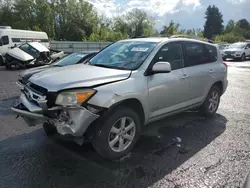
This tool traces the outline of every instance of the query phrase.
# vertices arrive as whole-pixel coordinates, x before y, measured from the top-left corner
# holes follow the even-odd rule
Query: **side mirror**
[[[171,64],[168,62],[158,62],[154,64],[152,68],[152,70],[151,70],[146,74],[149,75],[161,73],[167,73],[171,72]]]

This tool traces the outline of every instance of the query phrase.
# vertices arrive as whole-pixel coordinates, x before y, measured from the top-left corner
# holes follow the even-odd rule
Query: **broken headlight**
[[[92,96],[96,93],[96,91],[92,89],[86,89],[82,90],[66,91],[61,92],[58,96],[55,103],[58,105],[65,106],[71,106],[80,105],[86,101]]]

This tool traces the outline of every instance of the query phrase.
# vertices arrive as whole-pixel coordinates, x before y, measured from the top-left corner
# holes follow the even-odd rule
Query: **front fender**
[[[148,97],[147,83],[146,78],[142,77],[137,77],[137,79],[129,78],[129,79],[114,83],[105,85],[100,87],[96,88],[97,92],[87,103],[93,105],[105,108],[109,108],[124,101],[128,99],[134,99],[138,100],[141,104],[144,112],[145,118],[145,122],[147,122],[149,116]]]

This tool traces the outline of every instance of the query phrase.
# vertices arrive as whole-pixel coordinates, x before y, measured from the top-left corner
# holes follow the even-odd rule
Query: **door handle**
[[[188,75],[187,74],[183,74],[182,79],[184,79],[188,78]]]
[[[216,71],[214,69],[210,69],[209,72],[210,73],[212,73]]]

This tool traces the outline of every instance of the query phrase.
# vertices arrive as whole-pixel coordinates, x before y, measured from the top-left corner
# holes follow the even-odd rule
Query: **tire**
[[[245,61],[246,59],[245,53],[243,53],[240,59],[240,61]]]
[[[57,133],[57,131],[55,127],[51,124],[47,123],[43,123],[43,126],[42,124],[45,133],[47,136],[51,136]]]
[[[215,85],[213,86],[212,86],[205,100],[201,106],[199,110],[201,114],[208,117],[210,116],[214,116],[217,111],[218,107],[219,107],[220,101],[221,92],[219,88],[217,88],[219,87]],[[215,97],[216,96],[218,97]],[[214,102],[211,102],[212,101]]]
[[[10,63],[7,59],[5,62],[5,65],[6,69],[11,69]]]
[[[5,65],[7,69],[20,69],[21,67],[18,62],[19,61],[14,60],[10,62],[8,61],[5,62]],[[12,67],[12,65],[15,65],[15,68]]]
[[[92,141],[92,143],[96,151],[103,157],[110,160],[114,160],[122,157],[129,153],[134,146],[140,135],[140,120],[138,114],[131,109],[126,107],[119,107],[107,114],[100,122],[101,122],[96,130],[95,135]],[[122,121],[125,122],[125,127],[128,129],[134,122],[134,126],[128,131],[125,136],[126,129],[122,133],[121,128]],[[122,149],[119,148],[120,143],[127,145]],[[127,140],[127,135],[131,135],[130,136],[131,141]],[[111,132],[111,128],[115,130]],[[112,148],[112,140],[114,144]],[[116,129],[113,128],[116,127]]]
[[[0,56],[0,66],[4,65],[4,60],[2,56]]]

